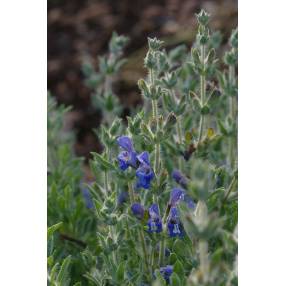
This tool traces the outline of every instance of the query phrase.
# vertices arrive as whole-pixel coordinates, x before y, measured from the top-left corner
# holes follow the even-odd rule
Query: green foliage
[[[196,40],[189,52],[183,44],[167,52],[161,40],[148,38],[148,51],[143,63],[149,75],[138,82],[145,106],[133,116],[127,118],[127,127],[119,117],[121,108],[111,88],[114,76],[122,64],[122,50],[127,42],[127,38],[113,34],[109,47],[109,54],[100,58],[97,72],[88,60],[83,66],[86,82],[94,91],[92,104],[102,111],[103,123],[96,132],[104,148],[101,154],[94,152],[89,164],[94,177],[94,182],[83,182],[82,161],[73,154],[73,137],[63,130],[64,116],[69,109],[57,105],[49,94],[48,99],[48,285],[98,285],[102,286],[117,285],[187,285],[194,286],[237,285],[237,84],[236,68],[237,64],[237,30],[233,31],[229,41],[229,49],[222,58],[218,58],[217,50],[222,42],[220,32],[211,33],[208,24],[212,17],[203,11],[197,15],[198,29]],[[124,171],[117,158],[122,149],[118,148],[117,139],[125,134],[133,141],[132,151],[138,154],[146,150],[150,155],[150,167],[154,177],[147,188],[134,188],[138,179],[138,161]],[[184,188],[185,198],[192,197],[194,206],[187,205],[185,201],[175,202],[183,230],[183,237],[170,237],[168,230],[171,206],[170,193],[174,187]],[[147,209],[154,203],[158,204],[164,231],[156,233],[148,231],[148,222],[152,218]],[[141,219],[136,218],[130,207],[134,202],[142,204],[144,208]],[[178,168],[184,175],[184,182],[172,179],[172,172]],[[161,267],[171,266],[172,272],[168,278]],[[129,161],[130,149],[126,155]]]

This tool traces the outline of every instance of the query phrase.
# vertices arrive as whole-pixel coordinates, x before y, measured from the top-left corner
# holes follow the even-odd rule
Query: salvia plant
[[[190,52],[183,44],[167,52],[164,48],[164,43],[156,38],[148,38],[148,51],[144,60],[147,77],[138,81],[138,86],[144,100],[143,109],[127,119],[127,126],[122,123],[117,109],[104,108],[109,100],[115,104],[117,100],[112,92],[111,78],[121,64],[122,49],[127,38],[113,34],[109,47],[109,56],[100,59],[99,72],[84,66],[89,83],[97,93],[94,104],[102,109],[104,119],[99,134],[104,149],[102,153],[93,152],[90,166],[95,178],[93,182],[84,182],[81,170],[81,160],[72,153],[73,138],[62,131],[64,115],[67,109],[57,105],[49,95],[48,131],[48,285],[182,285],[202,286],[237,285],[237,43],[238,39],[237,30],[232,32],[224,55],[217,56],[222,37],[219,32],[211,33],[208,25],[210,18],[208,13],[201,11],[197,16],[197,35]]]

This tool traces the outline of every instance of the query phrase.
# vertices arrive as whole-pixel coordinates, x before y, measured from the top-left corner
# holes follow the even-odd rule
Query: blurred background
[[[72,129],[75,133],[76,139],[74,148],[77,155],[89,158],[90,151],[100,151],[101,147],[93,129],[99,126],[101,119],[100,111],[92,106],[91,101],[92,90],[85,85],[84,78],[81,68],[84,55],[90,55],[94,66],[98,66],[97,57],[106,53],[108,49],[108,43],[113,31],[128,36],[130,40],[124,52],[124,57],[129,60],[122,68],[114,83],[113,90],[119,97],[120,102],[123,106],[122,117],[130,114],[130,108],[137,106],[141,103],[141,96],[137,86],[138,79],[146,76],[146,71],[143,67],[143,61],[147,48],[147,37],[157,37],[165,41],[165,47],[168,49],[184,43],[190,48],[197,28],[195,15],[202,7],[211,14],[210,26],[212,31],[221,30],[223,38],[221,42],[225,45],[231,32],[237,25],[237,0],[229,0],[206,1],[201,0],[48,0],[48,84],[48,89],[58,102],[74,107],[68,114],[66,121],[66,129]]]

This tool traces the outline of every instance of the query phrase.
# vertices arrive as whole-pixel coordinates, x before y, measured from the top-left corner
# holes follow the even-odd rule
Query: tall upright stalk
[[[148,255],[146,243],[144,236],[144,234],[142,229],[141,227],[139,231],[138,231],[142,247],[144,263],[145,265],[146,273],[148,273],[148,277],[150,275],[152,275],[152,271],[149,265],[148,259]],[[128,185],[128,190],[131,203],[132,205],[135,201],[135,199],[133,187],[131,182],[129,182]]]
[[[201,62],[203,71],[201,75],[200,76],[200,103],[203,108],[205,101],[206,86],[205,69],[205,45],[203,44],[201,44]],[[204,120],[205,122],[204,114],[201,113],[200,118],[199,133],[198,140],[198,144],[200,143],[202,138],[204,126]]]
[[[231,169],[234,169],[235,165],[236,158],[235,157],[235,139],[232,137],[230,137],[229,140],[229,155],[230,165]],[[236,110],[235,112],[236,106],[236,99],[232,94],[229,98],[229,115],[234,123],[235,121],[236,123]],[[231,85],[234,85],[235,75],[235,66],[233,65],[229,65],[229,81]]]
[[[183,143],[182,127],[181,124],[181,117],[179,114],[176,119],[176,130],[178,138],[178,141],[181,146]],[[177,104],[177,99],[174,90],[175,89],[171,89],[171,92],[174,103]],[[181,155],[178,159],[179,170],[180,169],[181,171],[183,166],[182,162],[182,158]]]
[[[158,100],[156,99],[152,99],[152,110],[153,114],[152,115],[156,122],[156,135],[155,154],[154,170],[156,177],[157,183],[157,185],[159,180],[160,164],[160,145],[158,137],[159,126],[158,107]],[[159,265],[162,265],[163,261],[162,255],[165,251],[165,243],[164,238],[160,241],[159,250]],[[150,73],[150,81],[153,86],[154,84],[154,72],[151,68]],[[159,208],[160,208],[159,204],[158,195],[157,193],[154,197],[154,201],[157,203]]]

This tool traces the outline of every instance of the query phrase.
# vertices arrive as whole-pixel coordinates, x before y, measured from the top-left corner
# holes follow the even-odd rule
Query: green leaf
[[[103,157],[103,156],[95,152],[91,152],[94,157],[95,160],[100,166],[103,170],[113,170],[114,168],[114,166],[104,158]]]
[[[48,228],[47,233],[48,239],[52,236],[54,232],[60,228],[62,226],[63,222],[59,222],[59,223],[53,225],[49,227]]]
[[[61,284],[59,285],[68,285],[68,281],[71,280],[68,278],[69,274],[69,269],[71,261],[71,255],[70,255],[64,259],[59,272],[57,277],[57,281]]]
[[[56,281],[56,276],[58,271],[60,267],[60,264],[57,262],[53,267],[50,273],[50,282],[52,283]]]
[[[176,263],[177,259],[178,259],[176,254],[175,253],[171,253],[169,259],[169,264],[171,264],[172,265]]]
[[[173,252],[180,256],[185,257],[187,253],[186,252],[186,246],[182,240],[178,239],[174,242],[173,247]]]
[[[174,265],[174,272],[178,274],[179,277],[183,277],[185,276],[184,269],[183,265],[180,260],[177,260],[175,264]]]
[[[228,134],[228,132],[221,120],[218,120],[218,124],[220,131],[222,134],[227,136]]]
[[[174,272],[173,272],[170,278],[170,283],[171,281],[170,285],[175,286],[179,286],[183,285],[181,283],[181,281],[178,275]]]
[[[116,278],[117,282],[122,282],[124,279],[125,262],[126,261],[122,261],[119,265],[116,272]]]
[[[87,273],[83,275],[88,281],[90,283],[92,284],[90,285],[94,285],[98,286],[102,285],[98,279],[97,279],[88,273]]]
[[[54,260],[53,255],[50,255],[47,259],[47,263],[50,268],[53,264],[54,262]]]
[[[155,281],[152,285],[153,286],[164,286],[166,285],[166,281],[165,280],[162,276],[159,270],[156,270],[155,273],[156,280]]]

